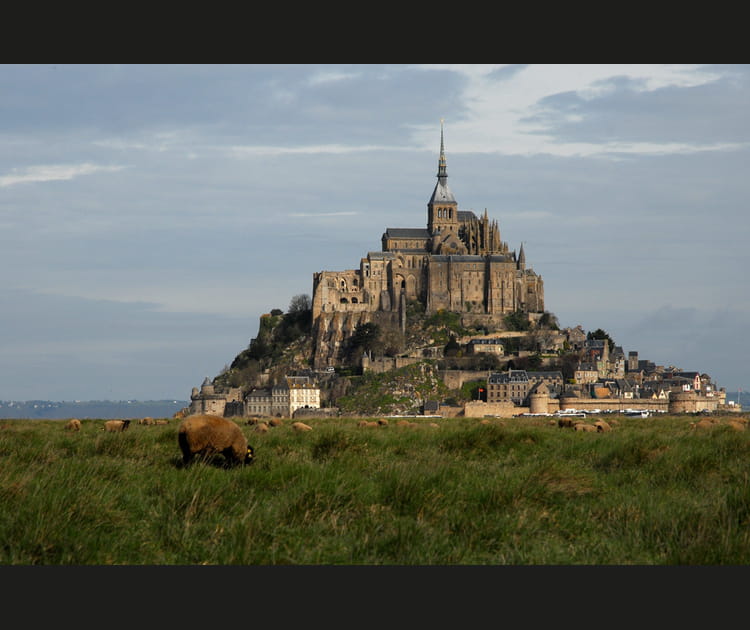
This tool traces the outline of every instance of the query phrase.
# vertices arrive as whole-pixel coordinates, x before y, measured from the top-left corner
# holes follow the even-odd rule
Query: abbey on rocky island
[[[369,253],[360,260],[359,269],[317,272],[313,274],[312,312],[316,352],[313,363],[318,368],[331,364],[340,341],[339,331],[353,331],[359,323],[385,319],[404,327],[406,307],[412,300],[421,303],[427,315],[442,310],[461,313],[463,325],[493,330],[502,328],[504,315],[515,312],[525,312],[532,320],[544,313],[544,290],[542,278],[527,266],[522,243],[516,255],[501,238],[497,222],[489,220],[487,210],[481,218],[472,211],[461,210],[448,184],[443,132],[441,123],[440,151],[436,184],[427,205],[427,228],[387,228],[382,237],[382,251]]]

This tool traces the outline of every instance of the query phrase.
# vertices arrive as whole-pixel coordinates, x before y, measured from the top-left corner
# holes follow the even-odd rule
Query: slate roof
[[[392,238],[430,238],[430,232],[425,228],[386,228],[385,236]]]
[[[494,384],[515,382],[528,383],[529,381],[526,370],[516,370],[512,369],[507,372],[501,372],[493,373],[488,377],[488,382]]]

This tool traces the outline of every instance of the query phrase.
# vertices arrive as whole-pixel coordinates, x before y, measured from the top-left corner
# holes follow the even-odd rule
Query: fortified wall
[[[227,409],[227,404],[231,407],[237,403],[242,404],[242,396],[240,388],[231,388],[227,391],[217,393],[213,384],[207,376],[200,389],[193,387],[191,394],[191,402],[188,408],[188,415],[205,414],[224,416]]]
[[[559,399],[552,399],[546,394],[530,394],[528,407],[515,406],[512,402],[488,403],[479,400],[466,403],[464,413],[465,417],[482,417],[486,415],[494,415],[502,417],[510,417],[523,413],[552,413],[564,409],[574,409],[586,412],[598,409],[609,409],[621,412],[630,409],[635,409],[672,414],[697,413],[706,410],[714,412],[724,407],[724,399],[720,396],[709,397],[692,391],[671,394],[669,401],[665,400],[618,398],[603,398],[593,399],[564,396]]]

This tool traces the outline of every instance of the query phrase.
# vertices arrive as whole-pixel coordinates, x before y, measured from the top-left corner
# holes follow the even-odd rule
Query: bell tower
[[[428,203],[428,221],[427,225],[429,233],[433,236],[447,229],[457,234],[459,226],[458,213],[458,205],[447,183],[447,170],[444,147],[443,121],[441,118],[441,135],[439,163],[437,176],[438,180]]]

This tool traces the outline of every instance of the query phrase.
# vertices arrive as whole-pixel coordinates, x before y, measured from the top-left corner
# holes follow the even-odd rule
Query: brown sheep
[[[258,433],[267,433],[269,430],[269,424],[265,422],[261,422],[256,424],[253,430]]]
[[[131,421],[129,418],[124,420],[110,420],[105,422],[104,425],[103,430],[110,432],[122,432],[128,429]]]
[[[579,422],[581,423],[576,423],[573,427],[575,431],[584,432],[597,432],[597,427],[592,424],[590,424],[583,422]]]
[[[155,423],[154,422],[153,418],[149,417],[145,417],[140,419],[139,418],[138,424],[141,425],[152,425]]]
[[[291,425],[294,430],[299,431],[308,431],[312,430],[312,427],[304,423],[300,422],[295,422]]]
[[[746,430],[746,424],[742,422],[733,419],[729,419],[726,424],[733,429],[738,431],[742,431]]]
[[[178,441],[183,457],[183,463],[186,465],[192,462],[196,457],[207,458],[217,454],[222,454],[227,465],[249,464],[253,462],[254,456],[254,449],[248,444],[247,440],[239,426],[234,422],[222,417],[211,415],[194,415],[183,419],[178,428]]]
[[[71,431],[81,431],[81,423],[79,419],[73,418],[68,421],[65,426],[65,429]]]
[[[387,419],[383,418],[377,420],[377,423],[382,426],[386,426],[390,423],[389,422]]]
[[[160,419],[153,421],[153,424],[156,425],[167,425],[169,424],[169,420],[167,419]]]
[[[278,418],[272,418],[268,421],[268,425],[271,427],[277,427],[282,425],[283,423],[282,419]]]
[[[603,420],[600,420],[594,423],[594,425],[598,432],[603,432],[610,431],[611,427],[607,422]]]
[[[702,419],[696,422],[690,424],[691,429],[708,429],[713,427],[714,423],[710,420]]]

